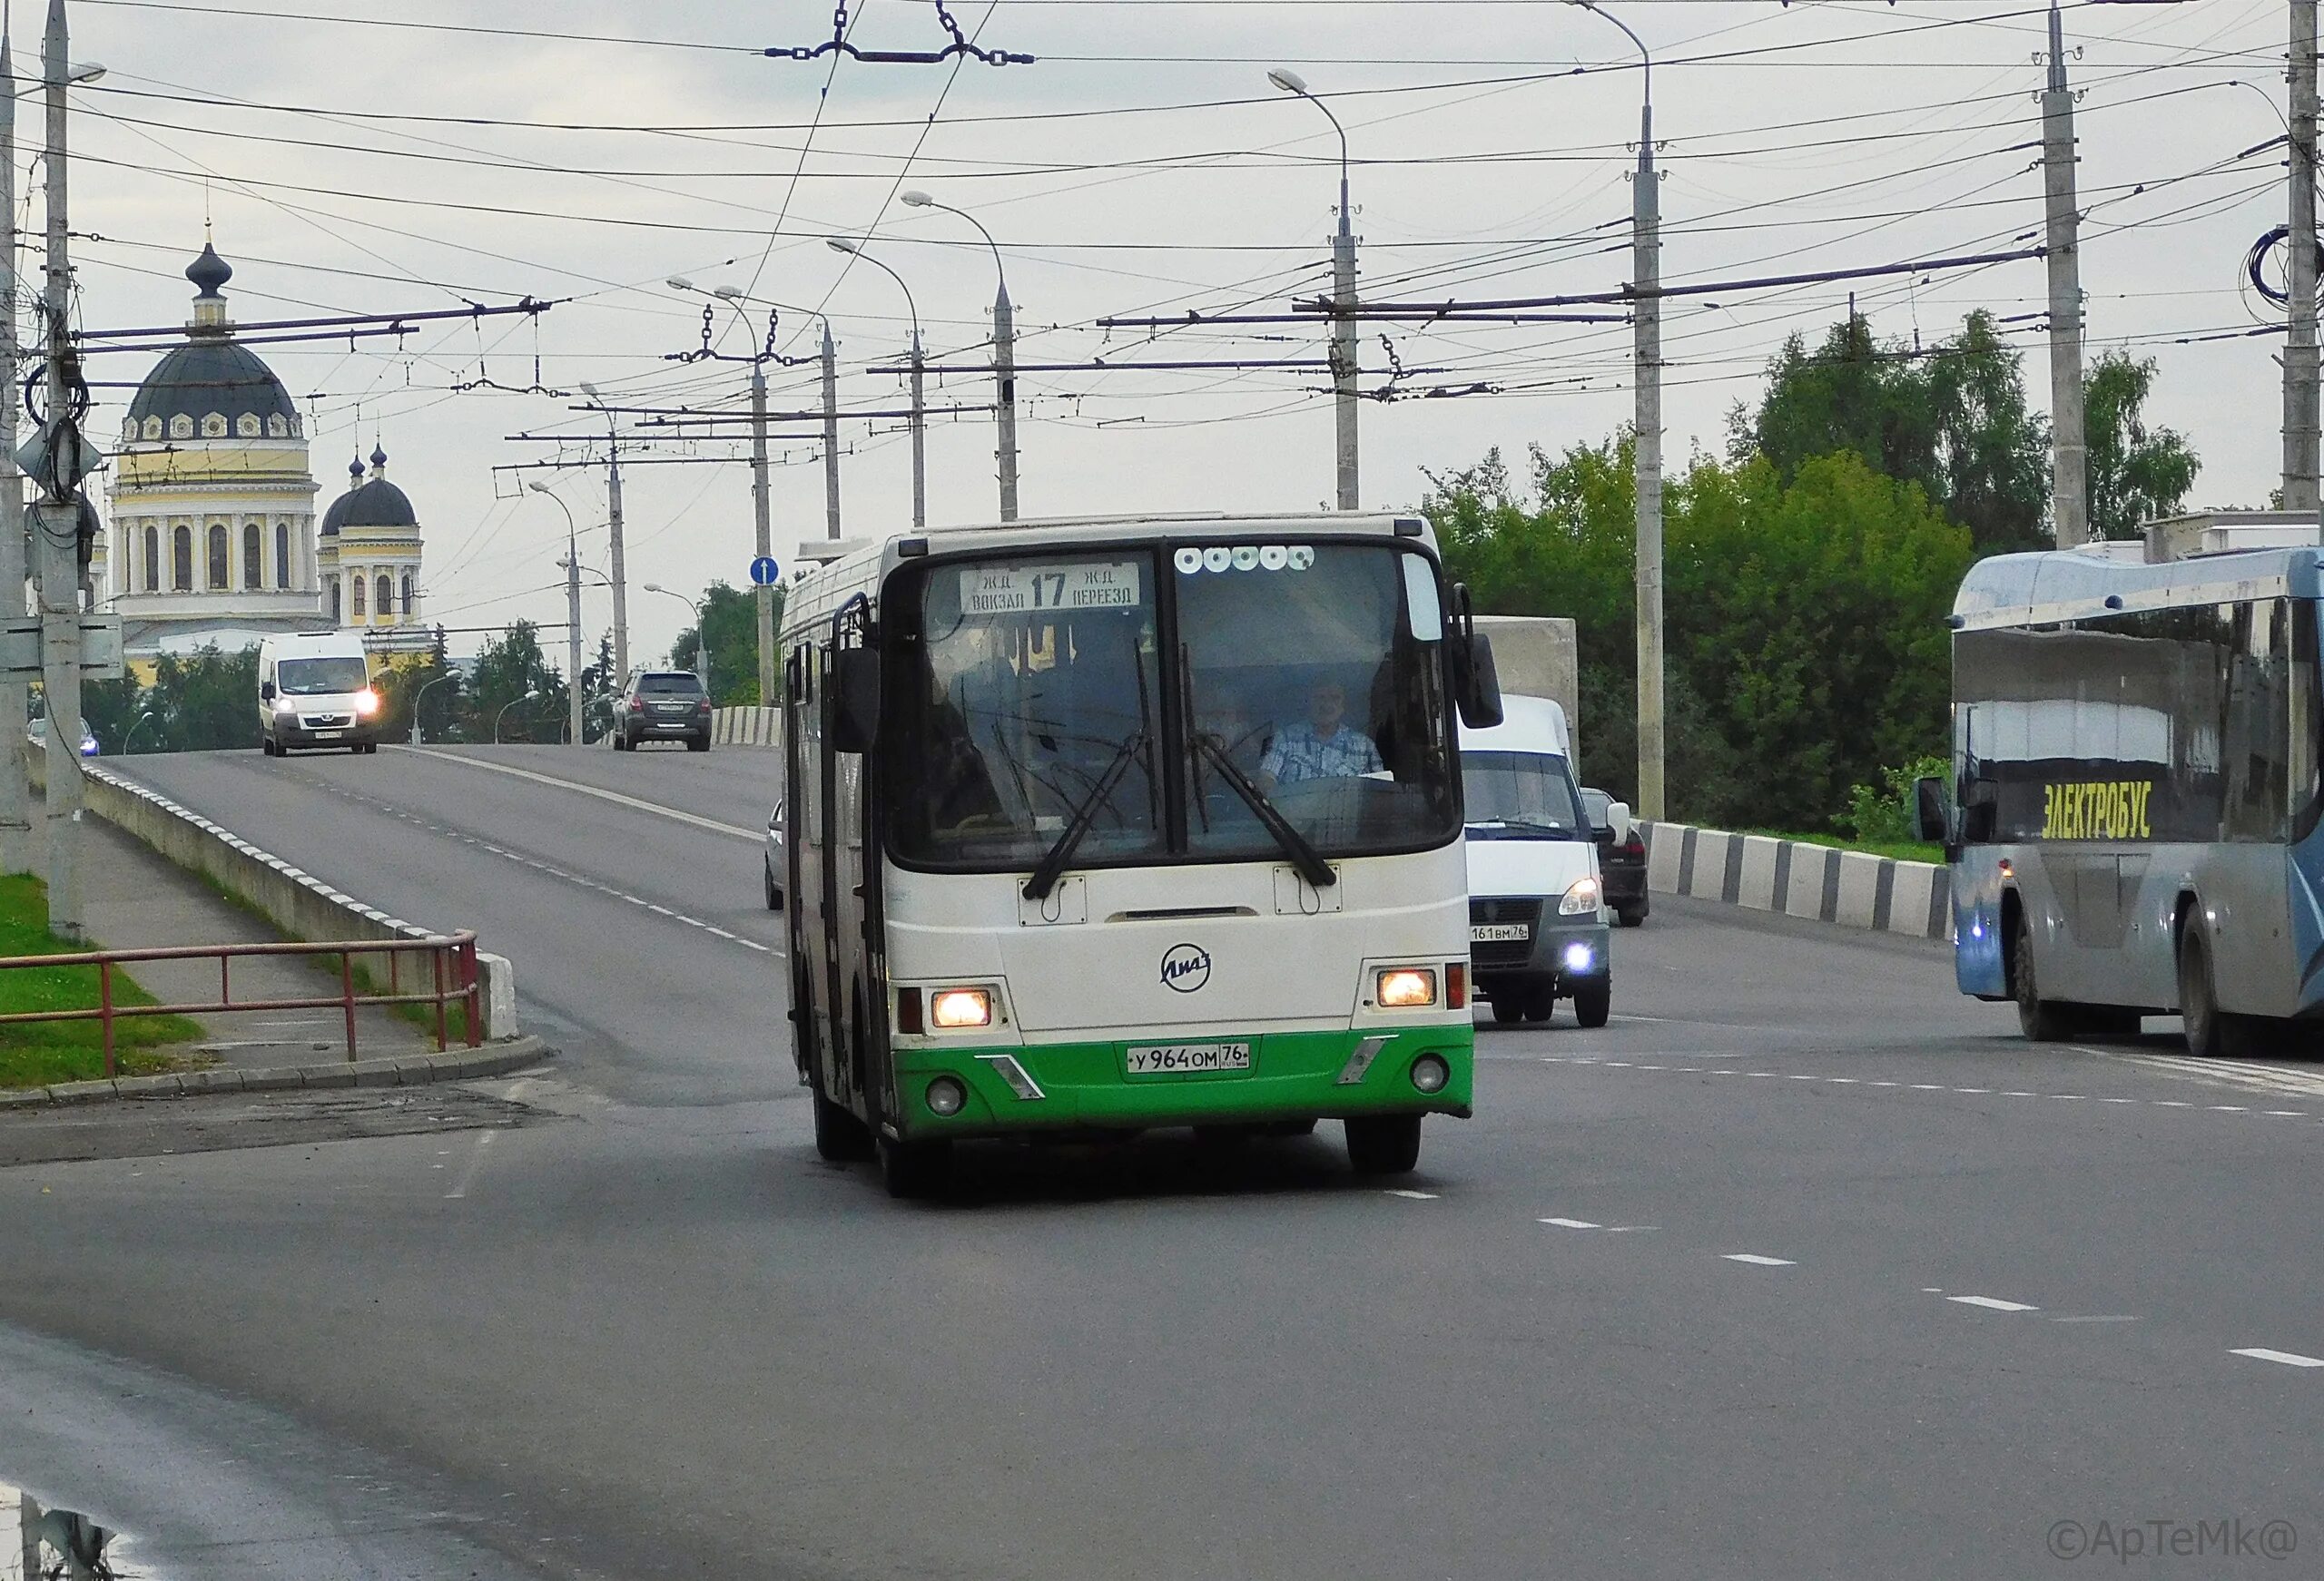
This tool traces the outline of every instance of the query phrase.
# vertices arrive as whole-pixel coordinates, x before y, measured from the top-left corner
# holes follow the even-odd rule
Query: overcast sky
[[[828,235],[861,236],[911,284],[933,364],[973,368],[986,361],[994,263],[966,221],[893,201],[914,187],[977,214],[1004,249],[1025,361],[1316,358],[1322,342],[1302,324],[1103,333],[1108,314],[1287,310],[1326,285],[1338,143],[1323,113],[1267,86],[1268,65],[1293,66],[1347,128],[1364,290],[1404,300],[1601,291],[1623,283],[1640,79],[1632,45],[1606,16],[1546,0],[952,0],[964,31],[1035,64],[895,64],[760,55],[831,38],[831,0],[71,0],[74,56],[110,69],[74,99],[72,210],[82,322],[95,328],[182,321],[208,211],[238,320],[557,299],[547,315],[432,326],[405,340],[262,349],[310,417],[320,510],[377,437],[427,527],[426,614],[451,626],[562,620],[563,516],[517,480],[549,479],[582,525],[585,564],[606,565],[602,419],[571,410],[583,380],[631,406],[743,406],[744,365],[665,359],[700,344],[700,305],[664,283],[674,275],[829,314],[841,345],[842,405],[893,409],[909,319],[895,281],[825,247]],[[2031,4],[1615,0],[1652,52],[1668,279],[1713,281],[2003,250],[2039,241],[2042,8]],[[2283,0],[2069,5],[2093,351],[2125,344],[2162,364],[2151,419],[2186,432],[2203,459],[2198,504],[2263,504],[2280,466],[2280,337],[2244,337],[2270,309],[2241,282],[2245,250],[2285,212],[2280,146],[2239,156],[2282,133]],[[1024,514],[1313,508],[1333,495],[1333,413],[1314,370],[1029,373],[1019,383]],[[1626,326],[1392,329],[1404,399],[1363,406],[1363,503],[1415,504],[1432,470],[1604,437],[1630,412]],[[645,442],[624,440],[633,653],[655,655],[692,617],[638,585],[745,582],[753,536],[748,465],[647,465],[748,451],[731,442]],[[1818,333],[1846,310],[1847,285],[1725,292],[1673,307],[1666,323],[1669,453],[1714,448],[1787,332]],[[1979,305],[2007,320],[2037,402],[2047,398],[2042,263],[1863,283],[1856,298],[1883,336],[1939,338]],[[845,424],[842,503],[849,536],[909,523],[910,452],[899,421]],[[989,416],[937,417],[928,437],[931,519],[990,519],[998,507]],[[824,528],[815,446],[783,439],[773,484],[778,557]],[[947,37],[927,0],[854,4],[852,40],[864,48],[938,48]],[[37,99],[21,119],[20,219],[39,226]],[[36,71],[42,0],[13,0],[17,73]],[[990,379],[970,370],[931,380],[932,407],[989,402]],[[772,368],[775,409],[813,405],[812,368]],[[812,314],[782,311],[777,348],[812,354]],[[103,388],[94,432],[110,446],[131,390]],[[1378,325],[1365,329],[1366,388],[1390,381]],[[93,358],[92,377],[134,382],[147,358]],[[593,587],[584,607],[591,643],[610,621],[609,598]],[[721,309],[718,349],[740,355],[748,339]],[[571,470],[496,475],[495,466],[545,460]]]

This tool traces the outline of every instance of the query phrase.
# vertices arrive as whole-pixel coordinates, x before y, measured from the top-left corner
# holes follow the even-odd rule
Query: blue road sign
[[[761,555],[753,559],[750,567],[751,581],[757,585],[774,585],[779,580],[779,565],[773,557]]]

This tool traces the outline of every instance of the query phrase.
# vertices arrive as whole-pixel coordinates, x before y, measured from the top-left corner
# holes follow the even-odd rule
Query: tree
[[[2137,537],[2146,523],[2181,512],[2201,461],[2182,436],[2167,427],[2150,430],[2142,418],[2158,365],[2152,358],[2137,359],[2117,349],[2100,356],[2085,378],[2085,427],[2088,448],[2088,514],[2093,535],[2110,538]]]
[[[580,682],[584,701],[583,726],[586,741],[598,741],[611,730],[614,712],[614,692],[621,679],[615,675],[615,660],[611,633],[602,633],[594,661],[582,669]]]
[[[108,755],[123,752],[139,715],[145,711],[144,690],[133,673],[115,680],[84,680],[82,690],[83,718],[98,740],[101,753]],[[151,750],[157,742],[152,721],[138,735],[138,742]]]
[[[2043,542],[2049,495],[2049,439],[2046,417],[2029,411],[2019,352],[2003,342],[1991,313],[1980,309],[1970,314],[1958,336],[1945,343],[1929,366],[1929,394],[1937,426],[1939,471],[1931,496],[1952,519],[1967,527],[1980,553],[2035,548]]]
[[[473,740],[491,741],[498,729],[503,738],[561,740],[568,696],[565,680],[550,665],[539,643],[536,625],[521,619],[483,645],[468,685],[470,705],[466,713]],[[500,722],[504,708],[507,712],[505,726]]]
[[[258,650],[254,645],[228,655],[211,643],[186,656],[164,653],[157,661],[147,705],[156,716],[146,731],[158,732],[157,749],[174,751],[256,749],[261,739],[257,713]]]
[[[757,675],[757,624],[754,590],[734,588],[720,580],[707,586],[702,599],[702,624],[707,628],[711,648],[710,694],[717,706],[754,706],[760,702]],[[674,665],[694,669],[701,638],[695,627],[682,632],[671,650]],[[773,593],[776,623],[780,624],[783,590],[779,587]]]

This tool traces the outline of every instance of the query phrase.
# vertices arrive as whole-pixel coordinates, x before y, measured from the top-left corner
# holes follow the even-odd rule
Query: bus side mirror
[[[270,702],[274,701],[278,694],[275,683],[270,681],[261,682],[259,691],[261,700]]]
[[[1460,652],[1460,692],[1458,704],[1462,722],[1474,730],[1502,724],[1504,715],[1497,669],[1489,637],[1471,631]]]
[[[1925,843],[1945,843],[1947,839],[1947,821],[1943,779],[1934,776],[1925,776],[1915,780],[1915,839]]]
[[[881,677],[880,654],[867,648],[841,649],[832,655],[829,691],[832,744],[838,751],[861,755],[871,751],[878,736],[880,719]]]

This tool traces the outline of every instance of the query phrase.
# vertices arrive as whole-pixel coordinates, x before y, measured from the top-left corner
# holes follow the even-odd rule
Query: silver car
[[[783,831],[784,802],[778,799],[769,816],[766,828],[764,866],[765,907],[771,911],[783,908],[787,865]]]

